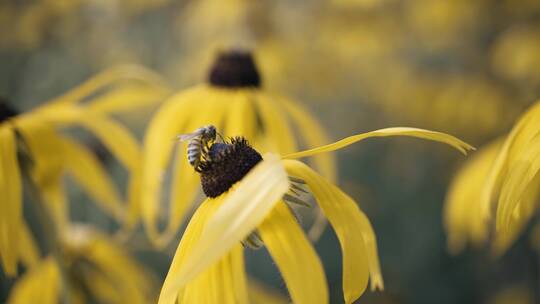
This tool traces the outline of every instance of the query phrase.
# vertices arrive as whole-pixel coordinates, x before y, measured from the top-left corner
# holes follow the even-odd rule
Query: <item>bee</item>
[[[206,156],[210,148],[210,143],[214,142],[216,139],[217,132],[215,127],[212,125],[208,125],[200,128],[191,133],[187,134],[180,135],[177,137],[180,142],[188,141],[187,150],[187,154],[188,162],[194,167],[197,172],[201,171],[200,170],[199,166],[202,161],[206,159]]]

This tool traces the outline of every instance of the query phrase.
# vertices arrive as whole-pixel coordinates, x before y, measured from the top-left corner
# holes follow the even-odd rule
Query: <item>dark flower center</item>
[[[214,143],[210,148],[208,154],[209,160],[200,164],[201,172],[201,182],[204,193],[209,197],[214,198],[229,190],[235,183],[239,181],[258,163],[262,160],[262,156],[254,149],[250,146],[246,139],[239,137],[235,137],[228,143]]]
[[[10,105],[9,107],[7,100],[4,98],[0,97],[0,123],[1,123],[10,118],[18,115],[18,112],[14,110]]]
[[[261,87],[261,79],[253,58],[252,54],[246,51],[234,50],[232,51],[224,52],[218,55],[210,71],[208,80],[211,85],[222,87],[236,88],[243,87]]]

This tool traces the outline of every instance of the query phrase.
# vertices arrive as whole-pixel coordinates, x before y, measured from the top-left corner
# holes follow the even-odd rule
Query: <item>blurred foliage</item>
[[[233,46],[252,47],[262,68],[264,87],[305,100],[334,138],[387,125],[405,125],[428,128],[451,133],[478,146],[508,132],[518,116],[540,95],[540,3],[535,0],[409,0],[256,1],[238,0],[231,1],[115,0],[111,1],[5,0],[0,3],[0,66],[0,94],[11,100],[11,105],[20,110],[27,110],[72,88],[95,73],[119,63],[139,63],[159,71],[177,90],[201,81],[216,51]],[[534,230],[534,218],[521,239],[500,259],[494,261],[481,249],[453,256],[447,253],[442,221],[442,204],[450,179],[459,166],[453,154],[415,142],[409,143],[376,143],[340,152],[340,181],[345,191],[352,194],[372,220],[379,240],[381,261],[387,287],[385,293],[367,294],[361,301],[368,303],[506,303],[504,299],[520,299],[526,293],[538,303],[538,232],[532,234],[535,246],[529,245],[529,230]],[[334,234],[328,230],[316,247],[325,264],[333,300],[340,300],[340,259]],[[88,201],[92,200],[75,187],[71,188],[72,218],[112,231],[116,224]],[[140,230],[122,244],[135,252],[140,261],[154,269],[160,278],[164,277],[170,257],[150,249]],[[282,289],[284,284],[271,267],[266,252],[248,253],[248,269],[259,279]],[[134,117],[122,117],[139,135],[153,109],[149,108]],[[114,159],[105,156],[104,161],[121,185],[126,175]],[[6,300],[13,280],[1,277],[0,301]],[[519,285],[520,291],[503,291]]]

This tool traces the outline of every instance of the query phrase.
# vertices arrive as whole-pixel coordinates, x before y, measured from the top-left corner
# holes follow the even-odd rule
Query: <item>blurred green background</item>
[[[318,117],[333,139],[383,127],[403,125],[427,128],[450,133],[478,147],[507,132],[518,115],[540,95],[540,2],[533,0],[516,1],[510,0],[445,0],[240,1],[116,0],[112,1],[54,0],[31,1],[3,0],[0,4],[0,93],[18,110],[25,111],[62,93],[103,69],[123,63],[136,63],[157,70],[177,91],[204,80],[211,59],[218,49],[233,47],[253,48],[267,90],[289,96],[306,106]],[[338,152],[340,186],[356,200],[371,220],[378,238],[381,263],[386,287],[384,292],[367,293],[357,302],[366,303],[540,303],[540,260],[528,237],[524,237],[503,257],[495,260],[485,248],[471,249],[457,256],[448,253],[442,219],[445,193],[452,176],[465,160],[463,156],[437,144],[411,139],[381,139],[355,145]],[[333,303],[342,303],[340,245],[329,228],[316,246],[325,266]],[[266,252],[262,250],[247,254],[248,270],[252,275],[284,292],[284,284]],[[100,213],[73,186],[73,219],[97,225],[104,230],[112,229],[112,220]],[[139,248],[133,252],[161,278],[166,274],[171,256]],[[142,115],[132,127],[141,135],[149,115]],[[2,278],[0,301],[5,300],[12,281]],[[107,160],[121,183],[125,175],[112,160]]]

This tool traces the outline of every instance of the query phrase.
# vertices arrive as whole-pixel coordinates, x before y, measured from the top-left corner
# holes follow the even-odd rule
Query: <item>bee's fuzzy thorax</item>
[[[229,190],[235,183],[239,181],[258,163],[262,161],[262,157],[256,150],[251,147],[245,138],[241,137],[234,137],[227,143],[214,143],[211,147],[209,153],[209,160],[201,164],[201,182],[204,193],[210,198],[214,198]]]
[[[6,103],[8,102],[3,98],[0,97],[0,123],[10,118],[18,115],[17,111],[16,111]]]
[[[210,71],[208,78],[209,83],[215,86],[232,88],[249,87],[261,88],[261,78],[252,55],[252,54],[246,51],[236,50],[231,50],[233,51],[224,52],[218,55]]]

